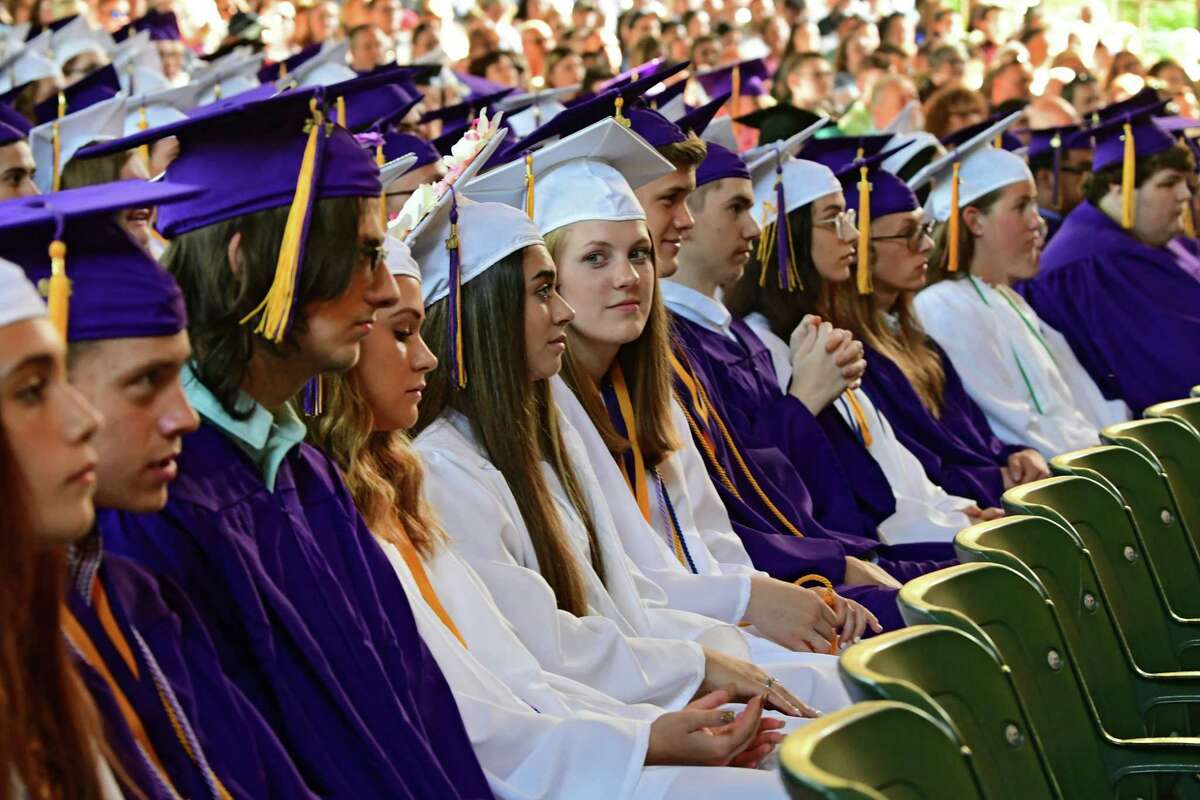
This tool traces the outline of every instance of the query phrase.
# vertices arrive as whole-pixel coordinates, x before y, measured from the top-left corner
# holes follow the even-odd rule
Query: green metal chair
[[[1131,448],[1150,458],[1155,459],[1167,476],[1185,527],[1196,537],[1200,537],[1200,438],[1190,435],[1191,431],[1183,424],[1171,419],[1151,418],[1108,426],[1101,431],[1101,439],[1107,443]],[[1199,550],[1200,538],[1195,538]]]
[[[1153,405],[1145,409],[1144,416],[1148,418],[1170,418],[1187,424],[1195,431],[1200,433],[1200,398],[1194,397],[1164,402]]]
[[[961,561],[994,563],[1009,567],[1040,587],[1053,604],[1054,614],[1106,732],[1122,739],[1190,731],[1185,703],[1200,704],[1200,672],[1146,673],[1137,667],[1101,586],[1088,553],[1074,533],[1047,518],[1016,515],[974,525],[959,532],[954,544]]]
[[[935,800],[946,798],[973,800],[986,798],[978,786],[970,763],[971,753],[957,741],[945,725],[919,709],[896,702],[860,703],[805,724],[786,738],[780,749],[781,774],[790,796],[798,800]]]
[[[1192,387],[1190,394],[1193,397],[1200,397],[1200,385]]]
[[[1124,634],[1134,661],[1143,671],[1155,673],[1200,669],[1200,621],[1181,618],[1172,613],[1160,583],[1144,557],[1147,549],[1125,506],[1113,493],[1100,484],[1087,478],[1065,476],[1045,479],[1009,489],[1003,496],[1004,507],[1010,512],[1045,517],[1059,523],[1075,533],[1091,557],[1102,589]]]
[[[1171,786],[1188,796],[1193,774],[1200,769],[1200,739],[1147,738],[1118,740],[1103,729],[1052,611],[1053,607],[1040,588],[1016,571],[996,564],[966,563],[927,574],[907,583],[899,594],[901,613],[910,625],[939,624],[953,626],[991,647],[1000,657],[1018,691],[1032,736],[1039,742],[1062,793],[1066,798],[1154,798]]]
[[[972,752],[974,766],[985,795],[992,797],[1018,797],[1028,800],[1063,798],[1036,739],[1032,734],[1012,681],[988,646],[952,627],[919,625],[883,634],[849,648],[838,662],[843,680],[854,700],[891,700],[908,703],[943,721]]]
[[[1105,445],[1058,455],[1049,463],[1054,474],[1090,478],[1104,485],[1124,502],[1131,513],[1141,535],[1151,567],[1161,582],[1170,607],[1181,618],[1200,618],[1200,553],[1194,537],[1182,523],[1176,500],[1165,475],[1156,461],[1126,447]]]

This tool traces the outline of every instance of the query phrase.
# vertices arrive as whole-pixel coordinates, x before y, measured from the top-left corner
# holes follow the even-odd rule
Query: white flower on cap
[[[786,214],[831,193],[841,191],[841,185],[830,169],[819,163],[800,159],[794,157],[804,143],[829,122],[828,118],[823,118],[782,143],[768,145],[747,154],[747,166],[752,178],[755,202],[752,212],[756,220],[764,227],[777,219],[780,213]],[[780,166],[785,209],[778,209],[776,185],[777,177],[776,165]]]
[[[30,142],[37,167],[35,182],[40,192],[45,195],[53,190],[56,179],[75,153],[87,144],[119,138],[123,135],[125,113],[126,93],[122,92],[111,98],[53,121],[36,126],[30,131]]]
[[[497,202],[528,211],[530,197],[528,181],[531,172],[533,177],[533,221],[543,234],[582,220],[620,221],[645,219],[645,213],[633,190],[673,171],[675,167],[639,136],[612,118],[606,118],[540,149],[526,157],[506,164],[479,177],[466,186],[465,192],[475,200]]]
[[[22,268],[4,259],[0,259],[0,327],[31,318],[45,317],[47,312],[45,303],[35,287],[27,278]]]

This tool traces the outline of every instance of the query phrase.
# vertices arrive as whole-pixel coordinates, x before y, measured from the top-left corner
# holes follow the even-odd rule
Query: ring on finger
[[[720,719],[722,724],[727,725],[733,723],[736,719],[736,712],[729,710],[724,710],[720,712]]]
[[[775,677],[768,675],[765,684],[766,689],[769,691],[773,688],[777,681]]]

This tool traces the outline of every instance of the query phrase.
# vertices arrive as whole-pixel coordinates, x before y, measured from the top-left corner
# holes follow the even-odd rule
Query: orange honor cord
[[[818,583],[822,587],[818,591],[826,605],[830,608],[836,610],[837,596],[831,581],[823,576],[816,574],[809,574],[794,580],[795,585],[805,588],[803,584],[810,582]],[[836,655],[840,649],[839,636],[836,631],[830,644],[829,655]]]

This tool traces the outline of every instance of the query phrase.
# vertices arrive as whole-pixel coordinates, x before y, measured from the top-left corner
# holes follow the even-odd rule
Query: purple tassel
[[[304,413],[309,417],[319,416],[323,413],[324,399],[324,389],[321,375],[316,375],[305,384],[303,392],[302,405]]]
[[[446,242],[449,259],[449,279],[450,289],[448,301],[449,345],[449,356],[454,375],[455,384],[461,389],[466,387],[465,357],[463,351],[461,309],[461,260],[458,233],[458,217],[457,194],[451,186],[451,202],[449,214],[450,222],[450,236]]]
[[[1060,175],[1062,152],[1062,142],[1057,134],[1051,142],[1053,150],[1053,175],[1052,200],[1057,209],[1061,209],[1062,201],[1060,195]]]
[[[785,291],[791,291],[790,269],[792,265],[789,263],[790,243],[790,233],[786,210],[782,176],[782,164],[777,161],[775,190],[777,209],[776,231],[777,235],[776,255],[779,273],[779,287]]]

